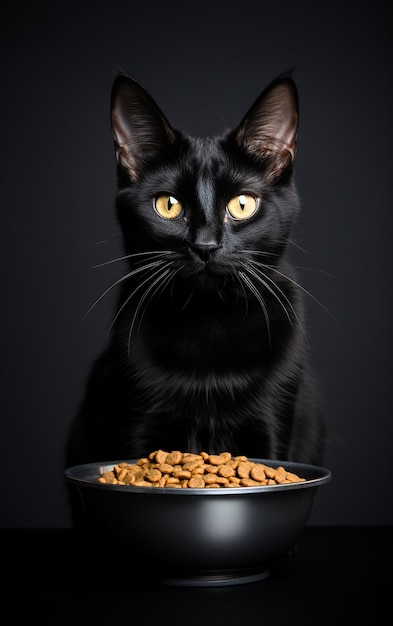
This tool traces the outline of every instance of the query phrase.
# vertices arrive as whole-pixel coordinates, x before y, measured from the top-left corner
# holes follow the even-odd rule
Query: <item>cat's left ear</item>
[[[117,160],[120,166],[125,170],[132,182],[136,182],[145,162],[153,157],[159,151],[173,142],[175,137],[173,129],[153,99],[142,86],[133,79],[125,75],[119,75],[115,80],[112,88],[111,103],[111,122]]]
[[[235,132],[236,140],[241,147],[257,159],[263,161],[267,175],[270,180],[278,178],[292,163],[295,155],[299,116],[297,88],[293,79],[289,75],[277,79],[270,84],[259,97],[248,112]]]

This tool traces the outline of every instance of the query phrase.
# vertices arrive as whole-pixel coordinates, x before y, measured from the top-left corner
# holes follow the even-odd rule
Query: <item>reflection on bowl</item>
[[[309,518],[317,489],[331,480],[331,472],[323,467],[277,460],[249,459],[275,468],[280,466],[304,478],[303,482],[255,487],[240,487],[221,489],[182,489],[138,487],[98,483],[97,479],[103,472],[112,470],[120,461],[79,465],[66,470],[65,475],[72,500],[79,503],[80,515],[84,530],[101,533],[101,545],[109,545],[120,552],[128,570],[149,571],[149,575],[158,581],[169,584],[202,586],[236,584],[263,579],[269,575],[269,566],[275,561],[287,555],[298,542]],[[136,460],[124,460],[132,465]]]

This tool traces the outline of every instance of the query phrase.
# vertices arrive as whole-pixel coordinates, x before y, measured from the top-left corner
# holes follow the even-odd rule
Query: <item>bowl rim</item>
[[[285,460],[253,458],[248,457],[249,461],[261,463],[275,467],[283,466],[288,471],[294,472],[300,476],[304,473],[315,474],[315,477],[299,482],[281,484],[246,487],[212,488],[192,488],[176,489],[168,487],[137,487],[130,485],[122,485],[106,483],[99,483],[97,479],[104,471],[112,470],[114,466],[120,463],[135,463],[138,459],[124,459],[112,461],[96,462],[77,465],[67,468],[64,472],[65,477],[68,482],[75,485],[115,492],[125,492],[134,494],[171,495],[183,497],[188,496],[225,496],[246,494],[255,495],[263,493],[271,493],[279,491],[287,491],[319,487],[331,481],[332,475],[330,470],[322,466]],[[88,473],[88,477],[83,476],[84,472]]]

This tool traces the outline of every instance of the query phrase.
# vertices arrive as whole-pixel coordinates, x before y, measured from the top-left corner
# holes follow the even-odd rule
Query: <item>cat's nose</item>
[[[214,243],[207,243],[203,244],[194,244],[191,249],[197,254],[204,263],[206,263],[210,260],[213,253],[218,249],[218,245]]]

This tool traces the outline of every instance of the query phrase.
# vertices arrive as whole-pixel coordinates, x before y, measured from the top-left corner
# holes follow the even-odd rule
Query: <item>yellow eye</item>
[[[232,198],[227,205],[227,211],[232,218],[237,220],[241,220],[249,218],[256,210],[258,206],[258,200],[254,197],[248,194],[242,194]]]
[[[175,197],[168,194],[163,194],[155,198],[154,203],[155,208],[158,214],[162,217],[166,219],[176,219],[182,216],[183,212],[183,207],[181,203]]]

